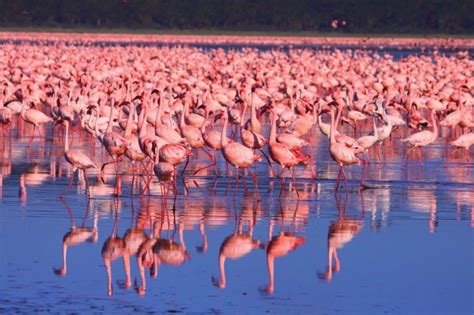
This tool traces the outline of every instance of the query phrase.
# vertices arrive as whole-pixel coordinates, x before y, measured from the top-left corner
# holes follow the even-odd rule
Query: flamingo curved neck
[[[138,124],[138,132],[140,137],[144,137],[146,134],[146,122],[147,108],[148,107],[144,106],[140,114]]]
[[[114,101],[112,101],[112,103],[110,107],[109,119],[108,124],[106,129],[106,133],[108,133],[112,131],[113,112],[114,110]]]
[[[335,139],[335,127],[334,112],[332,111],[331,110],[330,115],[331,119],[329,135],[330,141],[330,145],[334,144],[336,142]]]
[[[272,112],[271,126],[269,140],[269,144],[273,144],[276,143],[276,123],[275,114]]]
[[[436,140],[437,136],[438,136],[438,127],[435,115],[435,113],[433,110],[431,113],[431,117],[433,125],[433,141]]]
[[[65,132],[64,147],[64,151],[65,153],[69,151],[69,125],[68,121],[65,121]]]
[[[257,120],[256,111],[254,100],[254,95],[252,92],[250,96],[251,104],[251,125],[253,125],[255,124]]]
[[[222,254],[220,254],[219,257],[219,265],[220,281],[223,287],[225,287],[226,283],[225,265],[225,263],[226,257]]]
[[[126,126],[124,134],[126,135],[124,136],[130,136],[132,133],[132,122],[134,117],[135,111],[135,107],[133,103],[132,103],[131,107],[130,105],[129,115],[128,117]]]
[[[378,131],[377,129],[375,117],[373,115],[373,127],[374,137],[378,139]]]
[[[224,120],[224,124],[222,129],[221,140],[221,146],[224,147],[228,145],[228,142],[226,134],[227,130],[228,118],[225,113]]]

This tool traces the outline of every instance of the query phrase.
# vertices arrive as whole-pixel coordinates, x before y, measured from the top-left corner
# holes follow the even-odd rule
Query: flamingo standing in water
[[[455,140],[450,142],[450,145],[454,146],[458,149],[460,148],[464,148],[466,152],[468,152],[470,147],[470,146],[474,144],[474,134],[472,131],[471,133],[467,133],[463,135],[462,135]],[[468,153],[466,159],[468,163],[470,160],[469,155]]]
[[[401,140],[403,142],[408,142],[411,146],[412,144],[412,148],[407,151],[407,155],[411,149],[415,148],[419,148],[420,152],[420,161],[421,159],[421,147],[427,146],[428,145],[432,143],[437,139],[438,135],[438,127],[435,116],[435,111],[431,111],[431,118],[433,125],[433,131],[424,130],[416,133],[406,138]]]
[[[36,129],[37,127],[38,129],[40,125],[46,123],[51,122],[53,119],[42,112],[42,111],[31,108],[27,108],[25,103],[23,103],[20,114],[20,117],[26,122],[33,125],[34,127],[32,140],[34,138]]]
[[[345,182],[345,189],[347,194],[347,177],[344,171],[344,165],[349,165],[354,164],[359,162],[360,160],[355,154],[354,150],[353,150],[345,144],[337,142],[335,138],[336,131],[336,123],[334,117],[334,110],[330,110],[331,123],[330,130],[330,136],[329,151],[330,155],[333,159],[340,167],[336,184],[336,191],[338,190],[340,182],[341,176],[342,174]],[[361,178],[361,184],[362,182],[362,176]]]
[[[109,114],[109,120],[107,128],[104,134],[100,134],[98,130],[98,120],[99,114],[97,111],[96,128],[96,135],[107,151],[111,157],[113,161],[104,163],[101,168],[101,178],[103,178],[103,173],[105,166],[109,164],[114,163],[116,176],[116,182],[114,195],[121,196],[121,186],[119,178],[119,174],[118,163],[122,155],[126,152],[128,145],[127,140],[120,134],[114,131],[112,122],[113,120],[113,112],[112,107]],[[116,105],[115,104],[115,100],[112,100],[112,106]]]
[[[204,122],[201,126],[201,133],[203,137],[205,144],[213,150],[213,154],[210,155],[211,160],[211,164],[202,167],[196,170],[193,175],[195,175],[201,171],[210,167],[215,166],[215,174],[219,177],[219,173],[217,169],[216,152],[217,150],[221,150],[222,146],[221,145],[221,132],[213,129],[209,130],[205,130],[208,123],[209,112],[206,108],[206,113]]]
[[[294,184],[296,184],[294,174],[293,167],[301,163],[306,165],[310,162],[311,158],[310,156],[303,154],[299,149],[293,148],[288,145],[281,143],[277,143],[276,128],[276,121],[275,114],[271,112],[272,117],[271,122],[271,126],[269,144],[269,150],[271,158],[283,168],[279,177],[282,177],[286,167],[290,170],[291,174]]]
[[[73,169],[73,173],[69,182],[65,190],[62,194],[62,197],[69,190],[73,182],[75,170],[82,170],[86,184],[87,190],[87,194],[90,194],[89,187],[88,179],[87,177],[86,170],[90,168],[97,168],[96,164],[85,154],[81,151],[77,150],[69,149],[69,121],[64,121],[65,125],[64,153],[64,157],[67,162],[72,165]]]
[[[223,128],[221,134],[221,142],[222,152],[223,156],[227,162],[234,166],[237,170],[236,178],[238,182],[239,177],[238,170],[241,169],[245,169],[251,166],[252,164],[261,159],[261,157],[253,152],[253,150],[249,148],[238,142],[229,141],[226,134],[227,130],[228,118],[227,111],[224,111],[223,119],[224,123]],[[254,182],[256,182],[256,176],[254,173]]]

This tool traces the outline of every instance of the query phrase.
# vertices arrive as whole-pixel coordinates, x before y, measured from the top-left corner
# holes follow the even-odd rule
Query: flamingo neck
[[[133,103],[130,107],[126,125],[125,129],[124,134],[126,137],[131,135],[132,133],[132,124],[131,124],[133,120],[134,114],[135,109]]]
[[[64,148],[64,152],[68,152],[69,150],[69,125],[68,121],[65,121],[65,131]]]
[[[202,125],[201,124],[201,128],[200,130],[203,135],[205,134],[207,123],[208,125],[209,113],[206,109],[205,118],[205,119]]]
[[[187,115],[189,108],[189,103],[187,102],[185,102],[184,108],[180,118],[180,126],[182,129],[185,125],[186,127],[185,118]]]
[[[219,268],[220,278],[220,282],[224,288],[226,285],[226,280],[225,267],[225,263],[226,257],[222,254],[220,254],[219,257]]]
[[[100,137],[99,126],[98,128],[98,123],[100,116],[99,111],[97,110],[92,111],[95,112],[95,124],[94,129],[96,137],[98,138]],[[91,114],[91,120],[92,118],[92,112]]]
[[[376,138],[378,138],[378,131],[377,129],[375,117],[373,117],[373,133]]]
[[[146,134],[146,120],[147,110],[147,106],[143,106],[143,107],[140,114],[138,124],[138,129],[139,137],[144,137]]]
[[[240,124],[241,128],[244,126],[245,120],[245,116],[247,111],[248,103],[246,102],[245,101],[244,106],[241,116],[241,120]]]
[[[436,139],[438,135],[438,127],[435,115],[435,113],[433,110],[431,113],[431,117],[433,125],[433,134],[434,134],[433,138]]]
[[[67,271],[67,253],[68,247],[63,241],[63,249],[62,247],[63,255],[63,266],[62,268],[65,275]]]
[[[267,253],[267,265],[269,277],[269,281],[268,290],[271,292],[273,292],[274,286],[274,256]]]
[[[228,142],[226,134],[227,130],[228,118],[225,113],[224,119],[224,123],[221,134],[221,146],[224,147],[228,145]]]
[[[330,127],[329,137],[330,139],[330,145],[334,144],[336,142],[335,137],[335,131],[336,133],[335,126],[336,126],[334,117],[334,113],[332,110],[330,113],[331,120]]]
[[[159,107],[158,108],[155,118],[155,127],[156,127],[162,124],[161,118],[162,116],[162,112],[164,104],[164,102],[163,97],[164,99],[164,93],[160,93]]]
[[[252,125],[256,123],[257,118],[255,105],[254,102],[254,94],[252,93],[250,98],[251,100],[251,123]]]
[[[108,124],[106,129],[106,133],[110,133],[112,130],[113,113],[114,109],[114,101],[112,101],[112,103],[110,107],[109,119]]]
[[[276,143],[276,120],[275,115],[272,111],[271,129],[270,130],[269,143],[272,144]]]

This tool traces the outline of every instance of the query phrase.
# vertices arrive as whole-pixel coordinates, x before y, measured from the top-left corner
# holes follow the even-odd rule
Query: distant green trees
[[[474,1],[461,0],[286,0],[0,0],[0,26],[47,26],[70,27],[122,27],[168,29],[204,29],[250,31],[331,31],[331,20],[346,21],[346,27],[339,23],[338,31],[353,33],[457,33],[472,34],[474,30]]]

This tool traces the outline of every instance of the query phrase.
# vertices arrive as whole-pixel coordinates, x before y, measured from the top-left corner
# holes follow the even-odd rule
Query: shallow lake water
[[[312,133],[310,151],[316,160],[316,179],[312,179],[310,167],[296,169],[296,183],[290,179],[269,178],[269,167],[263,159],[256,168],[258,183],[256,188],[249,174],[237,183],[235,177],[216,177],[212,168],[193,176],[193,171],[207,164],[209,158],[202,152],[195,152],[184,177],[178,176],[178,195],[164,200],[160,186],[153,178],[149,192],[143,193],[147,176],[141,170],[132,183],[131,166],[123,161],[120,170],[123,195],[117,198],[112,196],[116,178],[112,168],[108,169],[105,184],[97,179],[97,172],[90,171],[91,198],[87,197],[84,178],[76,175],[71,189],[60,199],[72,174],[70,166],[63,159],[62,127],[42,129],[42,135],[31,140],[29,126],[15,126],[1,139],[0,206],[0,313],[62,312],[67,313],[112,312],[229,313],[440,313],[473,314],[473,291],[474,165],[467,160],[472,152],[454,152],[447,146],[446,135],[423,150],[421,163],[415,152],[409,153],[405,162],[406,147],[399,142],[403,131],[398,130],[379,152],[371,152],[368,157],[367,190],[358,191],[361,166],[348,167],[349,183],[336,194],[334,189],[338,168],[328,155],[327,142],[316,128]],[[148,238],[159,237],[163,244],[158,252],[163,257],[153,278],[147,268],[141,280],[136,254],[131,256],[129,282],[127,288],[126,257],[111,260],[110,287],[102,253],[105,243],[112,238],[119,241],[137,231]],[[74,147],[83,149],[98,163],[106,161],[107,155],[94,140],[77,131],[72,134]],[[218,152],[220,174],[226,174],[225,163]],[[70,231],[83,231],[82,235],[73,240]],[[147,288],[139,295],[144,280]]]

